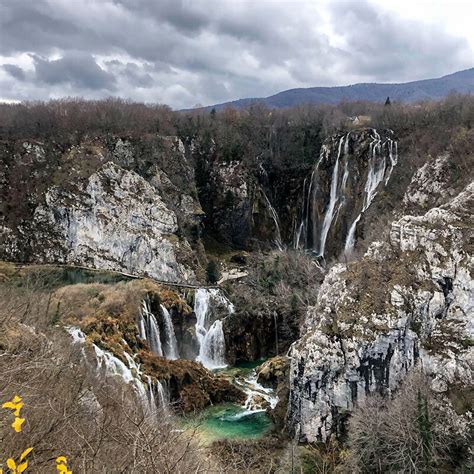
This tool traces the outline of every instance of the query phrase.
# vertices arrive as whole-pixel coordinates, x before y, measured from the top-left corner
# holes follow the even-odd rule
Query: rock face
[[[230,315],[224,320],[224,331],[226,342],[227,361],[231,363],[256,360],[284,353],[289,347],[292,342],[296,340],[299,334],[299,319],[297,314],[293,312],[287,313],[279,309],[263,311],[259,309],[240,311]]]
[[[99,268],[124,271],[136,274],[143,274],[166,281],[189,281],[194,279],[193,272],[178,261],[178,254],[189,251],[189,246],[185,240],[179,240],[176,235],[178,229],[176,214],[166,206],[157,190],[135,172],[125,170],[112,162],[107,162],[84,182],[69,188],[53,186],[46,191],[44,204],[37,205],[29,227],[31,234],[27,236],[27,229],[22,233],[32,250],[30,257],[35,261],[80,264]],[[15,255],[16,239],[12,239],[9,244],[9,255]]]
[[[465,190],[445,204],[418,216],[406,216],[392,223],[389,242],[373,242],[363,260],[346,265],[338,264],[331,269],[319,291],[318,304],[307,312],[306,333],[291,349],[290,396],[288,412],[288,423],[291,431],[302,441],[326,441],[330,435],[339,433],[348,412],[370,392],[390,393],[416,364],[421,365],[426,373],[433,378],[433,389],[443,392],[456,382],[468,386],[473,384],[474,352],[472,347],[474,336],[474,285],[472,276],[473,260],[472,254],[474,187],[472,182]]]
[[[200,185],[200,200],[206,215],[206,223],[221,239],[234,246],[241,248],[252,248],[257,241],[261,244],[265,242],[272,244],[281,239],[278,218],[277,214],[254,173],[240,161],[232,161],[230,162],[204,162]]]

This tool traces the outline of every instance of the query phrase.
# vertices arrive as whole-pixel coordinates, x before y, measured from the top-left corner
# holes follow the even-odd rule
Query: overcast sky
[[[166,103],[174,108],[192,107],[197,104],[207,105],[245,97],[264,97],[288,88],[349,84],[359,82],[400,82],[435,77],[474,66],[474,2],[470,0],[431,1],[405,0],[312,0],[275,1],[253,0],[0,0],[0,100],[48,99],[69,96],[96,98],[115,96],[148,102]]]

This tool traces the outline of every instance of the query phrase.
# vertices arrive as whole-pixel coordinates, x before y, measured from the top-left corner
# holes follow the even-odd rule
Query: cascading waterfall
[[[202,344],[200,348],[198,360],[202,362],[205,367],[210,368],[219,368],[226,367],[225,356],[225,341],[222,323],[221,320],[216,320],[211,326],[205,336]]]
[[[258,381],[258,375],[255,369],[243,379],[237,379],[236,383],[247,395],[246,401],[244,403],[244,407],[247,412],[240,413],[240,416],[244,416],[247,414],[267,410],[264,406],[262,407],[260,400],[264,400],[270,408],[275,409],[279,399],[273,389],[262,386]]]
[[[152,352],[159,356],[165,356],[167,359],[174,360],[179,358],[176,336],[170,314],[164,305],[160,305],[161,313],[163,321],[164,340],[162,344],[160,330],[156,317],[151,311],[149,298],[147,296],[142,302],[141,310],[139,315],[137,324],[140,337],[148,341]]]
[[[355,234],[357,225],[363,214],[370,206],[376,195],[379,184],[385,180],[384,184],[387,185],[394,167],[397,163],[398,159],[393,153],[393,140],[387,139],[385,145],[388,147],[390,163],[390,168],[386,174],[386,160],[384,156],[380,159],[376,159],[382,149],[380,135],[374,130],[373,140],[370,144],[369,149],[370,160],[369,158],[367,180],[364,189],[365,193],[363,206],[361,211],[353,222],[350,228],[346,239],[344,251],[346,255],[350,255],[355,247]]]
[[[226,366],[225,357],[225,342],[222,323],[222,320],[216,320],[211,325],[210,316],[211,301],[213,300],[221,304],[226,307],[229,315],[234,312],[234,306],[216,289],[198,289],[195,293],[195,299],[194,310],[197,319],[195,328],[199,349],[199,353],[196,360],[201,362],[207,368],[211,369],[222,368]]]
[[[355,245],[357,225],[373,201],[381,185],[387,186],[394,168],[398,162],[398,151],[397,142],[391,138],[393,131],[387,131],[383,139],[375,129],[369,131],[351,132],[337,139],[333,146],[326,142],[322,147],[319,158],[313,168],[310,176],[303,181],[303,201],[299,224],[295,227],[293,244],[296,249],[310,249],[319,257],[324,257],[327,249],[328,236],[346,232],[347,218],[352,220],[346,235],[340,244],[332,242],[331,249],[335,246],[347,254],[351,252]],[[361,161],[351,161],[350,144],[354,142],[354,148],[358,149],[359,136],[363,140],[370,139],[369,148]],[[331,168],[322,165],[330,159],[331,150],[334,150],[335,159]],[[360,176],[366,165],[367,175],[364,189],[359,188],[364,184],[360,180]],[[330,180],[328,195],[324,196],[323,184]],[[363,196],[363,202],[358,204],[358,196]],[[357,166],[365,166],[359,170]],[[336,225],[338,231],[333,230]]]
[[[339,165],[339,161],[344,140],[344,137],[341,137],[339,142],[337,158],[333,170],[331,184],[329,205],[328,205],[324,219],[322,228],[319,246],[319,251],[318,256],[324,256],[325,245],[326,243],[327,235],[333,219],[334,211],[335,206],[338,199],[338,187]]]
[[[283,244],[282,240],[280,227],[278,215],[276,211],[272,205],[266,194],[262,191],[265,200],[273,220],[275,227],[276,234],[275,239],[275,244],[279,250],[283,250]]]
[[[166,413],[168,408],[169,400],[168,392],[165,388],[162,382],[158,380],[152,380],[150,376],[146,376],[147,380],[148,393],[149,399],[149,404],[152,412],[156,413],[157,408],[161,409],[162,411]]]
[[[173,324],[171,318],[169,311],[162,305],[160,305],[163,316],[165,332],[165,354],[167,359],[174,360],[178,359],[179,355],[177,346],[177,342]]]
[[[163,356],[163,351],[161,343],[159,327],[156,319],[150,308],[150,302],[148,297],[142,301],[142,307],[139,315],[138,328],[140,337],[148,341],[152,352],[161,357]]]
[[[305,249],[309,247],[308,237],[309,233],[309,228],[310,210],[314,208],[311,205],[314,200],[315,194],[317,187],[317,183],[313,182],[318,175],[318,169],[320,164],[323,159],[329,152],[329,148],[325,145],[323,145],[317,162],[311,173],[309,181],[305,178],[303,185],[303,205],[301,222],[295,232],[294,245],[295,249]],[[315,242],[315,230],[313,225],[312,227],[313,233],[313,237],[312,241]],[[315,219],[311,219],[311,223],[313,223]]]
[[[96,344],[92,344],[95,358],[96,369],[109,377],[117,377],[123,380],[124,383],[132,385],[138,397],[141,401],[147,413],[152,413],[156,412],[156,408],[166,409],[168,402],[166,391],[160,381],[157,380],[153,382],[150,376],[145,376],[147,383],[142,382],[142,373],[140,365],[134,360],[130,354],[124,351],[123,354],[127,364],[110,352],[99,348]],[[74,343],[83,345],[86,341],[86,336],[79,328],[68,328],[68,332],[72,337]],[[84,349],[82,347],[82,354],[87,359]],[[155,391],[158,395],[158,401],[155,396]]]

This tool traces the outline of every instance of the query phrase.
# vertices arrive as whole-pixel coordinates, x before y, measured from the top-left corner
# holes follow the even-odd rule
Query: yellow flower
[[[23,418],[16,417],[14,422],[13,422],[11,426],[14,428],[15,432],[21,432],[22,429],[21,426],[24,423],[25,419]]]
[[[64,456],[59,456],[61,457],[56,458],[57,468],[58,472],[66,474],[72,474],[72,471],[69,471],[67,467],[67,458]]]
[[[20,474],[22,473],[27,469],[28,465],[28,461],[25,461],[17,465],[14,459],[10,458],[8,459],[7,460],[7,464],[8,468],[12,471],[12,474]],[[33,448],[26,448],[28,449],[24,450],[20,457],[20,462],[24,460],[27,455],[31,452]],[[2,472],[4,471],[0,470],[0,474],[4,473]]]
[[[2,404],[2,408],[10,409],[14,410],[14,415],[18,417],[20,415],[20,411],[24,404],[20,396],[16,395],[15,396],[10,402],[6,402]]]

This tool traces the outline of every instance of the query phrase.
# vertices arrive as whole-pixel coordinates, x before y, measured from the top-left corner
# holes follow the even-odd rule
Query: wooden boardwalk
[[[111,273],[112,274],[121,275],[128,278],[141,279],[148,279],[164,286],[168,286],[177,288],[192,289],[219,289],[220,285],[207,285],[165,281],[154,278],[148,275],[144,275],[132,274],[116,270],[104,269],[79,265],[69,264],[39,263],[8,262],[4,262],[11,264],[19,270],[24,267],[36,267],[61,268],[65,268],[85,270],[93,272]]]

